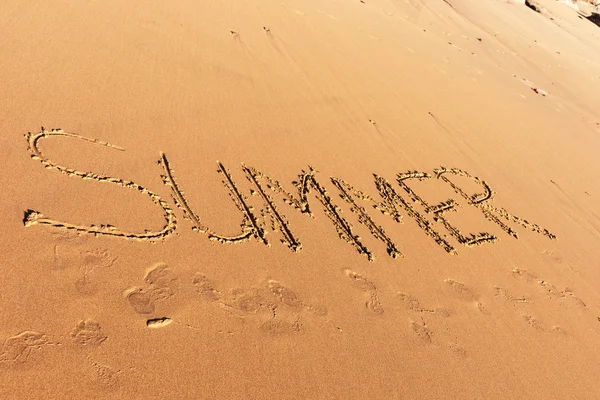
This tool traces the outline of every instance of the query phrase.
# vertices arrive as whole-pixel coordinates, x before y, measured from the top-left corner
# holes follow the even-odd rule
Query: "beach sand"
[[[214,399],[600,399],[600,166],[598,155],[600,147],[600,28],[587,18],[594,9],[590,4],[537,0],[528,6],[516,0],[305,0],[214,2],[185,0],[157,1],[4,0],[0,6],[0,147],[1,151],[0,398]]]

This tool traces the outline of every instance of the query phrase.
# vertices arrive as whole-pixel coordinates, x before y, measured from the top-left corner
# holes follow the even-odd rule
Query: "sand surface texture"
[[[0,144],[1,151],[0,398],[257,399],[600,399],[600,162],[600,28],[589,20],[590,4],[537,0],[530,7],[515,0],[245,0],[228,2],[191,0],[3,0],[0,5]]]

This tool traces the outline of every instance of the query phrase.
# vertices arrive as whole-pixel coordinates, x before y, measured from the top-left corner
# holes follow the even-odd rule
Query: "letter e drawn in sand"
[[[411,218],[413,218],[420,228],[448,253],[456,255],[457,253],[454,247],[443,238],[440,235],[440,234],[431,227],[431,222],[425,218],[418,212],[401,196],[394,190],[389,182],[383,178],[374,174],[376,186],[381,196],[384,200],[382,212],[386,213],[387,212],[392,214],[390,215],[398,215],[398,207],[403,208]],[[397,220],[398,216],[394,218]]]
[[[464,236],[459,229],[452,225],[446,218],[444,214],[450,211],[456,211],[457,203],[451,199],[441,202],[435,206],[430,205],[411,188],[404,182],[411,179],[422,181],[434,178],[426,173],[415,171],[409,171],[406,173],[397,174],[397,182],[401,188],[405,190],[412,201],[423,206],[428,214],[433,214],[433,220],[436,222],[441,222],[451,235],[461,244],[470,247],[484,243],[498,241],[497,237],[486,232],[482,232],[477,234],[472,233],[468,236]]]

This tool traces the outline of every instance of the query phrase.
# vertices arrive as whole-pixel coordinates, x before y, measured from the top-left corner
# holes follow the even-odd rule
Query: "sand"
[[[600,28],[587,18],[595,10],[591,4],[538,0],[534,2],[490,0],[165,1],[3,0],[0,6],[0,143],[1,153],[0,398],[214,399],[600,399],[600,205],[600,114]]]

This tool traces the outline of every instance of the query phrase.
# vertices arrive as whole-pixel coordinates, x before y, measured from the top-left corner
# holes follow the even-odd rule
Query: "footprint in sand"
[[[536,330],[541,332],[545,332],[549,329],[544,328],[534,316],[528,315],[522,315],[523,318],[528,325]],[[549,330],[552,333],[556,333],[564,335],[567,335],[567,332],[562,328],[560,326],[554,325]]]
[[[138,288],[128,290],[126,296],[129,303],[136,313],[141,314],[152,314],[155,310],[155,305],[154,300],[151,293],[143,289]]]
[[[280,283],[274,280],[269,280],[267,283],[267,287],[273,295],[275,297],[282,303],[294,309],[299,310],[303,308],[303,304],[295,293]]]
[[[574,274],[579,275],[580,275],[580,273],[571,263],[566,261],[559,255],[553,251],[548,250],[544,250],[542,254],[545,260],[557,265],[563,266],[563,265],[568,267]]]
[[[87,319],[79,322],[75,328],[70,335],[74,343],[83,346],[96,347],[101,345],[108,337],[107,335],[102,332],[100,324],[95,320],[91,319]]]
[[[519,297],[515,297],[510,294],[507,290],[500,287],[494,287],[495,293],[495,297],[500,297],[504,298],[509,301],[515,303],[529,303],[533,302],[532,300],[524,296]]]
[[[41,350],[44,347],[51,345],[56,345],[60,343],[53,342],[45,333],[33,331],[24,331],[5,340],[0,355],[0,362],[11,363],[25,363],[29,358],[32,352]]]
[[[256,288],[252,288],[248,290],[241,288],[235,288],[226,293],[216,288],[216,285],[203,273],[197,271],[192,278],[192,284],[202,299],[215,304],[236,316],[243,318],[248,315],[257,313],[261,311],[268,311],[274,307],[267,300],[267,293]]]
[[[272,335],[279,335],[303,331],[303,324],[300,316],[305,312],[319,316],[327,315],[327,308],[321,305],[310,304],[304,301],[292,290],[280,282],[271,279],[260,285],[247,288],[235,288],[225,292],[217,289],[215,284],[202,273],[197,272],[191,280],[201,298],[217,305],[238,318],[243,319],[247,318],[257,322],[259,330]]]
[[[316,304],[307,304],[299,299],[296,293],[276,280],[267,280],[267,287],[270,291],[272,295],[285,305],[298,312],[305,311],[320,316],[325,316],[327,313],[327,309],[324,305]]]
[[[53,270],[63,270],[80,265],[82,260],[81,250],[85,245],[87,239],[75,233],[67,232],[52,232],[51,237],[54,244],[52,248],[51,260],[49,267]]]
[[[104,269],[111,267],[117,259],[117,256],[112,256],[107,249],[102,249],[98,248],[81,252],[81,264],[79,268],[81,275],[81,277],[75,281],[75,287],[78,292],[83,295],[91,295],[97,293],[98,287],[92,278],[95,272]]]
[[[247,315],[256,314],[264,314],[273,315],[275,307],[274,302],[269,297],[267,292],[255,287],[253,287],[248,289],[236,288],[230,291],[230,295],[224,300],[224,304]]]
[[[196,273],[193,277],[192,282],[193,285],[201,296],[202,297],[207,300],[213,302],[220,300],[222,296],[221,292],[216,289],[213,284],[205,275],[200,273]]]
[[[558,255],[553,251],[547,250],[546,250],[542,252],[543,257],[555,264],[562,264],[563,262],[563,258]],[[555,183],[552,181],[551,181],[551,182]]]
[[[511,271],[514,277],[523,279],[528,283],[536,282],[538,280],[537,276],[523,269],[515,268]]]
[[[175,295],[177,278],[173,277],[170,269],[166,263],[157,263],[147,271],[144,277],[145,287],[134,287],[129,289],[125,292],[125,296],[130,305],[137,314],[150,314],[154,312],[156,308],[156,302],[169,299]]]
[[[58,271],[65,271],[77,268],[79,277],[74,282],[75,289],[81,294],[88,296],[97,293],[99,287],[92,277],[99,272],[96,272],[111,267],[115,262],[118,256],[114,256],[105,248],[90,248],[86,243],[86,239],[76,234],[60,233],[62,234],[53,233],[55,245],[52,247],[52,254],[51,269]]]
[[[300,321],[301,303],[294,294],[272,285],[275,292],[284,294],[273,295],[272,289],[263,287],[252,287],[248,289],[235,289],[231,291],[231,295],[222,303],[225,309],[232,311],[243,318],[249,317],[258,324],[258,329],[264,333],[274,336],[278,336],[302,332],[303,325]]]
[[[177,279],[171,275],[171,271],[167,264],[163,263],[157,263],[146,273],[144,280],[148,288],[158,300],[163,300],[172,297],[175,293],[174,285]]]
[[[274,319],[267,321],[263,322],[259,327],[260,330],[265,333],[270,335],[277,336],[299,333],[303,330],[303,325],[300,321],[300,317],[299,314],[296,318],[291,320],[287,319]]]
[[[328,312],[324,304],[308,303],[304,301],[291,289],[280,282],[272,279],[266,282],[266,286],[271,295],[275,300],[275,306],[273,310],[275,318],[263,324],[260,329],[266,330],[271,334],[280,335],[286,333],[297,333],[304,330],[304,325],[301,321],[302,313],[308,313],[318,317],[322,317],[326,316]]]
[[[541,288],[542,288],[549,294],[550,298],[558,299],[559,300],[565,299],[569,299],[576,305],[582,309],[587,309],[587,304],[574,294],[573,290],[568,287],[562,290],[560,290],[556,287],[550,283],[542,280],[538,282]]]
[[[108,268],[112,266],[117,259],[117,256],[113,256],[109,253],[108,249],[98,248],[82,252],[83,260],[83,268],[85,272],[90,273],[95,270],[101,268]]]
[[[420,302],[417,298],[412,295],[407,294],[402,292],[398,292],[397,295],[403,302],[405,306],[408,310],[420,313],[436,315],[444,317],[448,317],[450,315],[448,310],[441,308],[425,308],[421,306]]]
[[[551,332],[556,333],[563,335],[567,335],[569,333],[559,326],[556,326],[556,325],[551,328]]]
[[[543,280],[539,280],[541,281],[538,281],[539,286],[548,294],[552,297],[553,296],[556,298],[564,297],[561,291],[552,284],[549,282]]]
[[[573,290],[566,286],[562,291],[549,282],[539,278],[535,275],[523,269],[514,268],[512,272],[514,277],[524,279],[528,283],[536,283],[551,298],[559,300],[565,299],[569,299],[576,305],[582,309],[587,309],[586,303],[576,296]]]
[[[474,302],[481,313],[485,315],[490,315],[489,312],[479,300],[477,295],[463,283],[450,279],[446,279],[444,282],[464,299],[468,301]]]
[[[52,269],[57,270],[67,269],[73,267],[79,267],[83,273],[90,273],[96,269],[107,268],[113,265],[117,258],[116,256],[112,256],[108,250],[104,248],[90,248],[85,244],[86,240],[78,236],[60,234],[56,236],[56,243],[53,247],[52,262]]]
[[[349,269],[344,269],[343,271],[348,278],[350,278],[354,285],[354,286],[363,291],[366,292],[367,298],[365,305],[368,310],[375,314],[381,314],[385,311],[379,299],[379,298],[376,286],[371,282],[362,276],[355,272]]]
[[[582,301],[579,297],[576,296],[570,288],[566,287],[561,293],[563,294],[563,297],[566,297],[570,299],[578,306],[582,309],[587,309],[587,307],[586,303]]]
[[[74,286],[78,293],[85,296],[89,296],[93,295],[97,293],[99,289],[98,285],[88,274],[84,274],[74,282]]]
[[[449,349],[458,355],[465,357],[467,356],[467,350],[462,347],[458,345],[458,339],[456,339],[454,343],[451,343],[447,345],[448,349]]]
[[[530,315],[523,315],[523,318],[528,325],[537,330],[543,331],[544,330],[539,323],[536,318]]]
[[[117,388],[119,384],[119,375],[123,372],[120,370],[116,370],[106,365],[101,364],[89,358],[88,359],[93,370],[92,382],[97,385],[103,389],[113,390]]]
[[[399,291],[397,294],[400,299],[408,310],[422,315],[424,314],[446,318],[450,316],[449,311],[443,308],[424,308],[416,297]],[[421,321],[410,320],[411,327],[414,333],[421,339],[426,342],[433,343],[434,333],[432,329],[428,326],[422,316],[420,316]],[[466,350],[458,345],[458,339],[456,339],[454,343],[449,343],[445,346],[454,353],[462,356],[466,356]]]
[[[426,324],[424,320],[421,320],[421,322],[416,322],[418,321],[411,320],[411,327],[414,333],[422,340],[426,342],[432,343],[433,341],[433,333]]]

